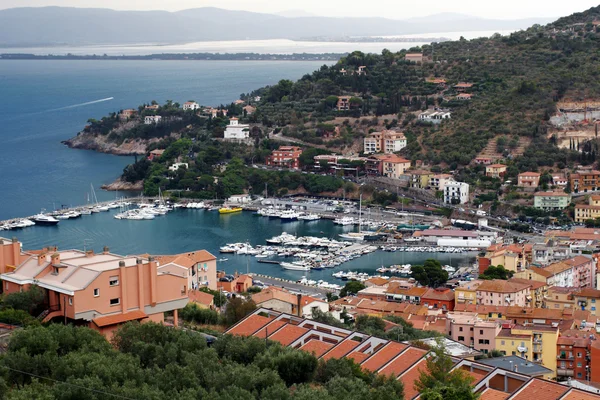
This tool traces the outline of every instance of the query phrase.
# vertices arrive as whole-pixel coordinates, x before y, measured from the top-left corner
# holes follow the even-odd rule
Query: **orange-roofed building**
[[[315,357],[319,358],[328,351],[335,345],[322,341],[314,339],[316,340],[311,340],[307,342],[307,343],[300,347],[300,349],[306,351],[315,355]]]
[[[527,188],[535,188],[539,186],[539,183],[541,174],[536,172],[523,172],[518,175],[518,185],[516,186]]]
[[[20,242],[15,238],[11,239],[11,240],[0,237],[0,273],[13,272],[16,268],[16,267],[30,257],[31,254],[25,253],[21,250],[22,247]],[[43,250],[39,252],[45,252],[48,250]]]
[[[500,164],[492,164],[486,166],[486,175],[487,177],[496,178],[503,178],[505,174],[507,169],[506,165]]]
[[[557,377],[566,379],[589,380],[591,346],[592,342],[591,338],[583,332],[572,336],[560,336],[557,340]]]
[[[426,359],[422,358],[415,363],[402,374],[398,379],[404,384],[404,391],[405,399],[414,399],[419,393],[418,389],[415,386],[415,384],[418,380],[422,372],[427,372]]]
[[[154,258],[126,257],[113,254],[105,247],[103,253],[96,254],[92,251],[67,250],[59,251],[54,248],[51,253],[43,251],[22,261],[14,270],[1,275],[4,293],[13,293],[28,289],[34,283],[46,291],[47,309],[44,313],[44,323],[54,318],[65,318],[78,323],[85,323],[109,337],[119,324],[132,320],[164,322],[164,312],[173,311],[175,324],[178,324],[177,311],[188,303],[188,283],[187,274],[175,271],[163,270]]]
[[[454,293],[451,289],[445,288],[429,288],[421,297],[421,303],[425,306],[431,309],[440,309],[446,311],[450,311],[454,310],[455,301],[455,297]]]
[[[563,395],[567,393],[570,389],[568,386],[561,385],[557,383],[538,379],[534,379],[525,384],[510,397],[511,400],[528,400],[561,399]]]
[[[482,400],[503,400],[507,399],[510,395],[510,393],[506,393],[501,391],[489,388],[487,388],[482,392],[481,393],[479,399]]]
[[[300,164],[299,159],[302,154],[302,148],[295,146],[280,146],[277,150],[273,150],[271,154],[266,157],[265,164],[269,166],[280,167],[284,167],[290,169],[300,169]]]
[[[155,257],[160,266],[163,271],[170,271],[177,274],[185,273],[188,279],[188,288],[193,290],[206,287],[212,290],[217,290],[217,276],[216,257],[206,250],[198,250],[174,255],[160,255]]]
[[[270,287],[252,295],[252,299],[258,307],[262,307],[271,309],[293,315],[310,318],[314,310],[318,310],[325,312],[329,312],[329,305],[326,301],[308,296],[296,295],[289,292],[287,290],[274,287]]]
[[[190,290],[188,293],[189,301],[197,305],[202,308],[208,308],[212,309],[214,306],[214,296],[211,294],[203,291],[197,290]]]
[[[504,306],[517,306],[524,307],[529,305],[532,301],[530,290],[531,286],[526,284],[498,279],[486,280],[481,283],[476,290],[477,304]]]
[[[408,347],[407,345],[401,343],[393,342],[387,342],[389,343],[374,354],[366,361],[361,365],[362,368],[372,372],[376,372],[377,371],[386,365]]]

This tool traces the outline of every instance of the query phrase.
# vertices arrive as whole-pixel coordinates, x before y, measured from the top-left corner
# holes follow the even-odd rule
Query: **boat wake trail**
[[[109,101],[114,99],[114,97],[107,97],[109,98],[100,99],[92,101],[76,104],[54,109],[47,111],[56,111],[74,108],[90,105],[103,102]]]

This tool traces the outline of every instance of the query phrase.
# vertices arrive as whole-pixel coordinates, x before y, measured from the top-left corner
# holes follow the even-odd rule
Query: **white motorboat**
[[[291,210],[283,210],[279,215],[280,218],[282,222],[293,221],[297,220],[299,216],[299,213],[295,211]]]
[[[343,217],[334,220],[334,224],[345,226],[350,225],[354,225],[356,222],[354,218],[348,217]]]
[[[290,270],[304,271],[308,271],[311,269],[310,265],[305,264],[300,262],[290,262],[292,263],[285,262],[281,262],[280,264],[283,269]]]
[[[365,239],[365,233],[355,232],[348,232],[350,233],[340,234],[338,235],[339,237],[347,240],[356,241],[364,241]]]
[[[319,215],[315,214],[306,214],[298,217],[299,220],[309,221],[313,221],[320,220],[321,217]]]
[[[59,222],[59,220],[49,215],[44,214],[42,209],[42,212],[32,217],[33,222],[38,225],[57,225]]]

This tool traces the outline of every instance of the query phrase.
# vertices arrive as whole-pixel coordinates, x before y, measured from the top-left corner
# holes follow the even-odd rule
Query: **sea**
[[[134,158],[66,148],[61,142],[77,134],[90,118],[100,118],[108,113],[154,100],[161,102],[168,100],[183,102],[192,99],[202,104],[215,106],[233,101],[242,93],[286,79],[296,79],[319,68],[323,63],[310,61],[156,61],[2,60],[0,67],[0,220],[30,216],[43,210],[50,211],[64,207],[84,204],[93,199],[92,190],[100,201],[133,194],[101,191],[100,185],[114,181]],[[219,247],[231,242],[249,242],[263,245],[265,239],[285,231],[296,234],[335,237],[340,229],[329,221],[282,224],[277,220],[265,220],[246,213],[224,216],[207,211],[186,209],[177,211],[151,221],[115,220],[111,212],[84,216],[80,219],[63,221],[56,227],[37,226],[8,232],[0,231],[0,236],[20,239],[25,249],[34,249],[52,245],[62,248],[93,249],[100,252],[105,245],[118,254],[171,254],[198,249],[206,249],[217,255]],[[471,257],[461,255],[375,252],[335,268],[375,273],[375,268],[394,264],[419,263],[433,256],[445,264],[462,265],[472,262]],[[259,264],[254,257],[226,256],[229,260],[219,262],[219,268],[231,272],[254,272],[295,279],[303,273],[286,271],[275,265]],[[330,270],[311,272],[312,279],[332,280]]]

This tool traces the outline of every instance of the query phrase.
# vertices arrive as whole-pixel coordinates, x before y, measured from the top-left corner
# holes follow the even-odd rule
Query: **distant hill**
[[[335,18],[308,16],[289,17],[278,15],[240,11],[234,11],[208,7],[173,12],[159,11],[118,11],[107,9],[85,8],[45,7],[41,8],[14,8],[0,11],[0,46],[48,45],[63,44],[73,45],[147,43],[175,43],[199,41],[257,39],[296,39],[319,36],[328,37],[391,35],[482,30],[498,30],[521,29],[535,23],[547,23],[546,19],[513,21],[484,19],[463,15],[445,14],[408,20],[398,20],[382,18]],[[287,15],[303,15],[295,12]]]

